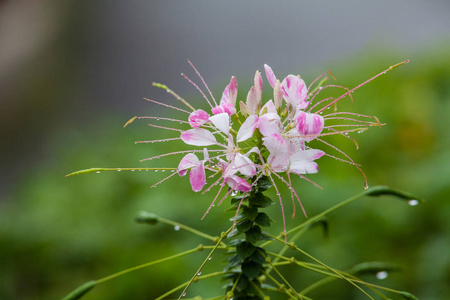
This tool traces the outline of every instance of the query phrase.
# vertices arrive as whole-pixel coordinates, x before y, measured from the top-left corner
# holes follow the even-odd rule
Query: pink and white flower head
[[[182,128],[167,127],[149,124],[154,127],[179,132],[179,137],[148,141],[141,141],[148,143],[180,140],[195,149],[178,151],[144,159],[149,160],[175,155],[184,154],[173,174],[158,183],[162,182],[176,174],[184,176],[189,172],[190,183],[193,190],[206,192],[219,185],[220,187],[214,202],[224,187],[229,188],[224,197],[234,191],[249,193],[261,176],[269,177],[279,194],[275,178],[288,186],[292,199],[296,198],[300,202],[299,198],[291,182],[291,176],[295,176],[317,185],[305,175],[318,173],[319,169],[317,160],[324,156],[328,156],[355,166],[365,177],[359,166],[344,152],[326,141],[326,136],[338,134],[353,140],[348,133],[364,131],[370,126],[382,126],[376,117],[349,112],[341,112],[337,110],[337,103],[347,96],[351,98],[352,92],[361,86],[384,73],[379,74],[351,90],[335,85],[325,85],[329,72],[322,74],[307,87],[301,76],[288,75],[280,82],[269,65],[264,65],[266,76],[270,86],[273,90],[273,99],[263,99],[263,82],[260,71],[255,71],[254,86],[250,88],[247,96],[246,103],[240,102],[237,109],[236,104],[238,89],[236,78],[232,76],[229,84],[225,88],[218,104],[204,80],[194,66],[189,62],[203,83],[210,97],[183,73],[183,76],[199,90],[210,108],[195,108],[164,85],[154,84],[165,89],[183,103],[188,109],[178,107],[148,99],[148,101],[185,113],[186,119],[178,119],[155,117],[135,117],[126,124],[138,118],[167,121],[181,124]],[[340,96],[319,99],[320,92],[325,89],[346,90]],[[334,111],[327,114],[323,111],[334,106]],[[199,160],[197,154],[202,151],[205,159]],[[208,187],[207,178],[214,178]],[[207,176],[206,172],[211,172],[212,176]],[[279,195],[280,204],[283,204]]]

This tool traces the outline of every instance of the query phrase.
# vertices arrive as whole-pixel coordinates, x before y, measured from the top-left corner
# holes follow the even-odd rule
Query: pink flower
[[[180,176],[185,176],[188,170],[190,170],[190,175],[189,173],[190,181],[191,185],[194,192],[198,192],[203,188],[206,183],[206,176],[204,166],[204,164],[207,159],[207,151],[205,151],[205,160],[200,161],[194,153],[189,153],[183,157],[178,166],[177,171]]]
[[[213,114],[227,113],[229,115],[234,115],[236,112],[235,103],[236,105],[237,91],[238,87],[236,79],[233,75],[230,81],[230,82],[225,88],[223,92],[222,97],[220,101],[220,105],[212,109]]]
[[[308,142],[316,138],[322,131],[324,127],[324,119],[321,115],[312,113],[307,113],[300,110],[296,112],[295,118],[296,124],[296,128],[301,136],[303,136],[304,140]]]
[[[193,128],[197,128],[205,124],[209,121],[209,114],[203,110],[202,109],[198,109],[190,114],[189,119],[189,123]]]

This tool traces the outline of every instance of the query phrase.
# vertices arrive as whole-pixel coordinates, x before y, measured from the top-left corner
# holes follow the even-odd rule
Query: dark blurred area
[[[289,73],[301,74],[307,83],[330,68],[341,85],[351,88],[390,66],[406,59],[412,62],[382,76],[354,93],[354,102],[341,103],[340,109],[376,116],[387,125],[354,135],[361,147],[357,151],[351,141],[337,137],[329,140],[361,163],[371,185],[387,185],[416,194],[427,201],[415,208],[389,197],[362,200],[329,216],[330,236],[325,240],[318,229],[307,233],[299,244],[307,251],[333,267],[344,269],[365,261],[385,261],[399,264],[404,270],[381,281],[370,277],[364,279],[397,289],[409,291],[422,299],[450,299],[450,164],[448,131],[450,108],[450,4],[446,1],[380,1],[362,4],[356,1],[308,3],[260,1],[256,4],[238,1],[207,3],[196,1],[98,1],[90,4],[78,1],[0,1],[0,136],[1,140],[0,223],[0,299],[59,299],[80,284],[143,263],[186,250],[206,241],[161,224],[155,227],[137,224],[133,220],[138,211],[146,210],[216,235],[229,227],[227,204],[214,208],[205,220],[200,220],[215,193],[200,195],[191,191],[187,179],[176,176],[152,190],[150,186],[164,177],[161,173],[133,172],[90,174],[64,178],[71,171],[93,167],[132,167],[177,166],[177,159],[139,163],[139,159],[182,149],[179,144],[134,145],[135,141],[165,137],[166,132],[151,129],[144,120],[123,128],[125,122],[134,115],[167,116],[172,113],[141,99],[145,97],[172,104],[177,104],[169,94],[150,85],[154,81],[164,83],[199,108],[204,105],[201,95],[179,75],[182,71],[199,83],[186,61],[192,60],[218,98],[231,75],[237,75],[240,99],[245,98],[255,71],[268,62],[280,79]],[[138,271],[98,286],[83,299],[152,299],[190,278],[206,254],[198,253],[189,257]],[[361,191],[364,180],[355,168],[328,158],[319,161],[320,172],[312,178],[325,189],[321,190],[298,179],[295,183],[310,216]],[[337,293],[340,299],[365,299],[361,293],[344,282],[336,281],[327,288],[310,295],[315,299],[333,299]],[[201,295],[210,297],[221,294],[221,284],[215,278],[206,283],[198,282],[189,291],[189,296]],[[298,268],[287,268],[282,270],[299,289],[319,276]],[[282,230],[279,205],[270,208],[276,225],[270,229],[274,234]],[[205,271],[221,270],[224,257],[217,255]],[[301,223],[303,218],[299,213],[289,226]],[[265,81],[266,99],[271,98]],[[288,214],[293,210],[286,199]]]

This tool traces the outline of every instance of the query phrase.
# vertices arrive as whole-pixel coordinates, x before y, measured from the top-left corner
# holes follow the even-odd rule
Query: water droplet
[[[201,275],[201,271],[197,273],[197,276],[200,276]]]
[[[147,168],[145,171],[149,171]]]
[[[96,171],[96,173],[101,173],[101,171]]]
[[[171,170],[172,173],[176,171],[175,170]]]
[[[364,185],[364,190],[368,190],[369,188],[369,186],[367,182],[365,182]]]
[[[133,168],[131,171],[135,171]]]
[[[120,169],[116,170],[119,172],[122,170]]]
[[[165,172],[167,170],[161,170],[161,172]]]
[[[415,206],[419,204],[420,203],[419,201],[415,199],[412,199],[408,201],[408,205],[413,206]]]
[[[213,207],[216,205],[214,204],[210,205]]]
[[[177,231],[181,230],[180,229],[180,226],[176,225],[175,227],[174,225],[174,230]]]
[[[157,118],[157,121],[161,120],[159,119],[161,118]]]
[[[379,271],[381,272],[377,272],[376,275],[375,275],[377,279],[382,280],[388,277],[388,273],[385,271]]]
[[[155,169],[154,172],[158,172],[160,170]]]
[[[212,256],[208,258],[208,261],[212,259]]]
[[[186,293],[184,293],[183,292],[182,297],[185,297],[186,295]]]

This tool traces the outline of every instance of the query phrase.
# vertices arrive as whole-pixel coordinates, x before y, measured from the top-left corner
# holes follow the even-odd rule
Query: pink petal
[[[261,102],[262,96],[262,92],[263,82],[262,77],[260,71],[256,71],[254,79],[254,85],[256,93],[256,98],[258,103],[260,104]]]
[[[209,114],[203,110],[199,109],[191,113],[188,119],[191,126],[191,127],[196,128],[197,128],[203,125],[208,122],[209,116]]]
[[[209,131],[205,129],[201,128],[195,128],[186,131],[181,134],[181,138],[185,143],[189,145],[202,146],[207,146],[217,144],[217,142],[213,134]]]
[[[279,80],[277,80],[275,84],[274,91],[273,93],[274,97],[275,108],[277,109],[281,107],[282,105],[283,93],[281,89],[281,84]]]
[[[263,138],[263,143],[272,155],[273,154],[286,154],[288,151],[287,143],[281,134],[272,134]]]
[[[209,119],[213,124],[214,126],[227,135],[228,135],[230,127],[230,118],[228,114],[226,113],[221,113],[210,117]]]
[[[281,172],[285,172],[288,168],[290,160],[289,159],[288,155],[284,154],[278,155],[270,154],[267,160],[267,161],[270,165],[272,170],[277,173]]]
[[[192,153],[189,153],[183,157],[178,166],[177,171],[180,176],[185,176],[187,172],[187,170],[194,167],[199,165],[200,163],[199,158],[198,160],[197,156]]]
[[[287,103],[289,103],[296,108],[305,109],[310,103],[306,101],[307,95],[307,89],[306,85],[304,81],[298,77],[293,75],[288,75],[281,84],[281,88],[283,93],[283,96]]]
[[[277,111],[275,106],[272,100],[270,100],[262,107],[261,111],[265,113],[272,113],[277,114]]]
[[[226,102],[212,109],[213,114],[227,113],[230,116],[235,114],[236,113],[236,109],[233,104]]]
[[[270,85],[273,87],[274,87],[277,79],[274,73],[271,68],[271,67],[266,64],[264,66],[266,75]]]
[[[229,84],[230,88],[229,89],[229,104],[230,102],[233,106],[234,107],[236,103],[238,87],[237,82],[235,76],[232,76]]]
[[[252,115],[256,113],[257,107],[257,94],[256,90],[254,86],[252,86],[248,93],[246,103],[248,110],[249,114]]]
[[[235,157],[234,164],[235,168],[242,174],[246,176],[253,176],[256,172],[256,168],[253,162],[247,157],[239,153],[237,153]]]
[[[275,113],[267,113],[259,117],[259,122],[258,126],[259,130],[264,137],[269,136],[275,134],[280,134],[281,132],[281,124],[280,117]]]
[[[250,115],[244,122],[241,126],[237,134],[237,142],[241,142],[251,138],[258,124],[259,119],[257,115]]]
[[[191,186],[194,192],[196,192],[201,191],[203,187],[206,183],[206,176],[204,168],[204,162],[201,162],[197,167],[193,167],[191,170],[189,175],[190,179]]]
[[[251,185],[244,179],[236,175],[232,175],[232,176],[225,178],[225,181],[229,186],[232,190],[245,192],[249,192],[251,189]]]
[[[315,135],[320,134],[323,129],[324,125],[324,121],[323,117],[318,114],[308,113],[302,111],[298,111],[295,116],[296,122],[296,127],[300,135],[305,135],[308,137],[303,137],[305,141],[310,141],[316,138]]]

